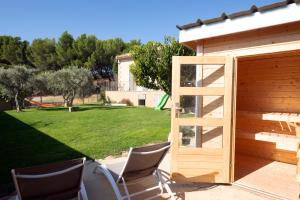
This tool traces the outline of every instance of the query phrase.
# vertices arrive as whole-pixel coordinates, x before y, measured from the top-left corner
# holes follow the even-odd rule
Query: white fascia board
[[[180,43],[203,39],[235,33],[267,27],[293,22],[300,21],[300,4],[293,3],[285,7],[263,12],[257,12],[251,15],[237,18],[232,20],[228,19],[222,22],[213,23],[213,24],[204,25],[185,30],[181,30],[179,33],[179,41]]]

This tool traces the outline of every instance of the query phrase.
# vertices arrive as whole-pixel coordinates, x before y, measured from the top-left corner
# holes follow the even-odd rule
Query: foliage
[[[47,39],[35,39],[30,46],[27,53],[28,58],[31,62],[37,69],[44,70],[56,70],[60,68],[57,64],[56,48],[56,44],[54,39],[49,39],[45,38]]]
[[[96,43],[95,50],[88,59],[86,66],[90,66],[92,68],[98,68],[104,65],[105,61],[105,51],[103,46],[103,42],[99,40]]]
[[[44,96],[47,95],[51,94],[51,92],[49,84],[49,77],[51,76],[51,72],[45,71],[47,72],[42,72],[36,75],[35,74],[34,81],[34,95]]]
[[[84,89],[91,88],[93,83],[93,79],[91,74],[89,70],[87,69],[75,67],[73,66],[74,67],[66,68],[57,71],[50,74],[49,79],[49,86],[52,92],[57,95],[61,95],[64,99],[66,106],[71,107],[72,107],[75,96],[81,93],[84,96],[88,95],[86,92],[92,90],[86,90],[85,93],[83,94]]]
[[[83,67],[90,68],[89,63],[87,63],[87,62],[89,58],[92,54],[95,51],[96,47],[97,38],[93,35],[91,35],[87,36],[86,34],[81,34],[74,42],[74,46],[75,60],[73,60],[71,64],[77,66]]]
[[[17,112],[21,111],[24,104],[24,102],[25,98],[32,95],[34,90],[33,88],[34,86],[34,80],[33,76],[34,70],[30,69],[25,68],[27,67],[21,66],[14,66],[8,69],[0,68],[0,88],[1,94],[11,99],[14,99],[16,107]]]
[[[104,62],[104,65],[112,66],[116,66],[117,64],[115,58],[116,55],[121,55],[125,48],[125,45],[122,39],[118,38],[114,38],[116,39],[105,40],[103,45],[106,59],[107,59],[105,64]]]
[[[130,51],[134,49],[134,48],[142,45],[141,40],[130,40],[129,42],[125,44],[126,48],[124,49],[123,53],[130,53]]]
[[[194,126],[183,126],[180,128],[180,132],[184,135],[182,136],[189,137],[195,137],[195,131],[193,130],[194,128]]]
[[[140,40],[132,40],[126,43],[121,38],[117,38],[105,40],[100,40],[95,37],[97,36],[83,34],[75,39],[71,34],[66,31],[62,33],[57,42],[53,39],[36,39],[30,44],[26,41],[22,41],[20,37],[0,36],[0,67],[8,68],[14,65],[28,65],[34,67],[40,71],[57,70],[71,66],[75,66],[82,67],[93,70],[94,78],[100,79],[103,78],[113,80],[113,73],[117,73],[117,65],[115,57],[120,54],[127,53],[136,46],[140,46],[141,44]]]
[[[195,87],[196,85],[196,66],[194,65],[182,65],[180,71],[180,85],[186,87]]]
[[[121,38],[117,38],[116,39],[112,39],[103,41],[97,41],[96,48],[95,52],[92,54],[87,63],[87,66],[91,66],[95,74],[103,78],[113,78],[113,68],[116,68],[117,64],[115,58],[116,55],[122,54],[123,50],[125,49],[125,45]]]
[[[56,45],[57,61],[58,65],[63,66],[61,67],[68,66],[72,63],[71,62],[75,59],[75,51],[73,46],[74,42],[74,40],[73,36],[66,31],[64,32],[63,32],[58,41]]]
[[[29,45],[27,41],[21,41],[21,38],[19,37],[4,36],[0,36],[0,66],[7,66],[21,64],[29,64],[27,60],[26,53],[28,46]]]
[[[176,40],[174,38],[166,37],[164,43],[154,42],[148,42],[147,44],[140,46],[135,46],[132,51],[132,55],[135,63],[131,65],[130,70],[133,75],[134,75],[137,85],[145,87],[151,89],[159,89],[165,92],[170,95],[171,93],[172,64],[172,56],[179,56],[194,55],[195,53],[191,50],[187,48],[182,45]]]

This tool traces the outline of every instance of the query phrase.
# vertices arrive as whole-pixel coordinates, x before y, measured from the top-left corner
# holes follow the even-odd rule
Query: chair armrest
[[[93,172],[95,172],[93,173],[99,172],[103,173],[111,185],[117,199],[118,200],[122,200],[121,194],[119,189],[113,177],[107,168],[106,165],[102,164],[96,166]]]

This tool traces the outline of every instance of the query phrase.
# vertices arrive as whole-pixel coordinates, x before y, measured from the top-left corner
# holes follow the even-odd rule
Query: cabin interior
[[[297,168],[297,156],[296,154],[298,146],[296,135],[300,130],[300,51],[294,51],[292,52],[287,52],[247,57],[242,57],[237,59],[236,117],[235,157],[234,178],[235,183],[250,189],[267,193],[276,197],[282,197],[293,199],[297,196],[296,172]]]

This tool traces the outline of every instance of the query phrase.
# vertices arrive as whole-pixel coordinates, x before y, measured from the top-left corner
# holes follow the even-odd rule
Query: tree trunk
[[[67,100],[68,100],[66,96],[64,95],[62,96],[64,100],[64,106],[65,108],[68,107],[67,104]]]
[[[73,102],[74,98],[73,97],[69,99],[68,98],[67,105],[68,107],[72,107],[73,106]]]
[[[22,109],[25,109],[26,105],[25,104],[25,99],[20,100],[22,101]]]
[[[73,108],[73,101],[75,97],[73,96],[68,98],[66,104],[67,102],[67,107],[69,108],[69,112],[72,112],[73,111],[72,106]]]
[[[22,110],[19,104],[18,93],[18,91],[15,95],[15,99],[16,109],[17,112],[21,112]]]

